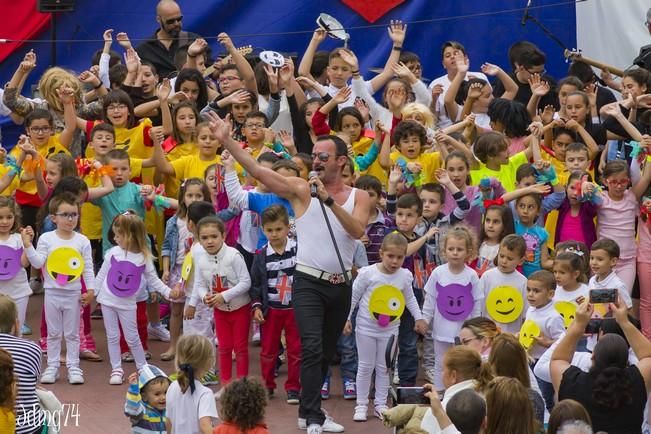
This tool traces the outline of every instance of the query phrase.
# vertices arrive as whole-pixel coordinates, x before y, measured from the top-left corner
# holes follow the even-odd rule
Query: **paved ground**
[[[48,386],[67,407],[68,419],[66,424],[64,413],[62,423],[68,426],[62,428],[62,434],[89,434],[128,433],[130,426],[128,420],[123,413],[124,400],[127,386],[109,386],[108,381],[110,369],[102,320],[93,320],[93,333],[98,346],[98,350],[104,361],[100,363],[82,361],[81,366],[85,374],[86,384],[79,386],[72,386],[67,383],[65,369],[61,369],[61,378],[57,384]],[[371,416],[368,422],[360,423],[352,421],[354,401],[345,401],[342,396],[342,385],[336,366],[333,370],[331,398],[324,402],[324,406],[337,422],[342,423],[346,429],[346,433],[392,432]],[[271,433],[300,433],[296,425],[297,406],[286,405],[282,391],[269,403],[266,420]],[[28,311],[28,323],[34,331],[34,335],[27,337],[38,341],[42,301],[43,296],[31,296]],[[150,341],[150,350],[153,354],[152,362],[168,373],[173,372],[172,362],[161,362],[158,357],[167,347],[165,343]],[[250,374],[259,377],[260,369],[258,361],[259,347],[251,345]],[[286,377],[286,365],[282,366],[278,380],[279,386],[283,384]],[[124,368],[127,374],[136,367],[132,364],[125,364]],[[214,391],[218,390],[219,386],[215,386]]]

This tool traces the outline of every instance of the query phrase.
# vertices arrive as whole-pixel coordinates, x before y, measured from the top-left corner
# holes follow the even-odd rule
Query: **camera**
[[[610,289],[591,289],[589,292],[589,302],[592,304],[602,304],[613,303],[617,301],[617,290],[614,288]]]
[[[424,395],[429,391],[421,387],[399,387],[396,389],[397,403],[400,404],[419,404],[430,405],[430,399]]]

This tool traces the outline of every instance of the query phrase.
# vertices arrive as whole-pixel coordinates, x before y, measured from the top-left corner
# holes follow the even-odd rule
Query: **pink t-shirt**
[[[559,242],[570,240],[580,241],[581,242],[586,243],[586,241],[583,232],[581,218],[580,213],[576,216],[572,216],[570,211],[568,211],[567,215],[566,215],[560,228],[560,231],[558,241]]]
[[[635,258],[637,246],[635,238],[635,219],[639,212],[639,208],[638,201],[633,192],[629,189],[624,194],[623,200],[615,201],[610,198],[606,192],[601,195],[603,202],[599,207],[597,213],[597,219],[598,225],[597,232],[598,238],[609,238],[617,242],[620,248],[620,258],[625,259]]]
[[[651,263],[651,233],[649,229],[649,224],[641,219],[639,219],[638,228],[639,241],[638,245],[637,258],[638,261],[644,263]]]
[[[509,156],[510,155],[514,155],[525,150],[526,148],[525,143],[524,143],[527,137],[528,136],[522,136],[520,137],[516,137],[510,138],[510,143],[508,149]]]

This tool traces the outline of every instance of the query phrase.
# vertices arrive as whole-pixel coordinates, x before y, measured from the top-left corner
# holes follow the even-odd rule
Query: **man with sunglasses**
[[[367,192],[346,186],[342,179],[342,172],[347,162],[347,145],[335,135],[319,136],[313,148],[313,169],[318,175],[307,181],[297,177],[286,177],[256,163],[252,156],[231,138],[231,122],[222,120],[215,112],[209,112],[210,129],[214,135],[251,176],[264,183],[268,190],[288,200],[294,210],[298,247],[292,299],[302,347],[301,382],[302,388],[299,409],[299,428],[307,429],[308,434],[319,434],[323,432],[343,432],[344,428],[328,417],[321,408],[321,396],[320,391],[329,363],[336,351],[336,344],[345,324],[351,303],[351,271],[356,240],[364,234],[370,211],[370,201]],[[332,229],[338,250],[336,250],[328,228],[328,222]],[[316,197],[311,196],[312,185],[316,187]],[[328,217],[326,222],[322,209],[322,203]]]
[[[141,43],[136,49],[141,61],[147,61],[155,66],[159,76],[162,78],[169,77],[172,72],[176,71],[174,60],[176,54],[179,49],[188,47],[195,39],[200,38],[198,34],[181,30],[183,17],[179,5],[173,0],[162,0],[157,4],[156,11],[156,19],[159,25],[159,29],[157,29],[151,38]]]

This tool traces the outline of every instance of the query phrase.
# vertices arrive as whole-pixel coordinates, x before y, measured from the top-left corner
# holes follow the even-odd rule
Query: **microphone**
[[[529,18],[528,11],[531,5],[532,1],[533,0],[528,0],[525,8],[521,22],[522,27],[523,26],[525,25],[528,18]]]
[[[311,197],[317,198],[317,185],[315,184],[311,184],[310,189],[310,191]],[[311,179],[319,176],[317,171],[312,171],[310,172],[309,173],[309,179]]]

